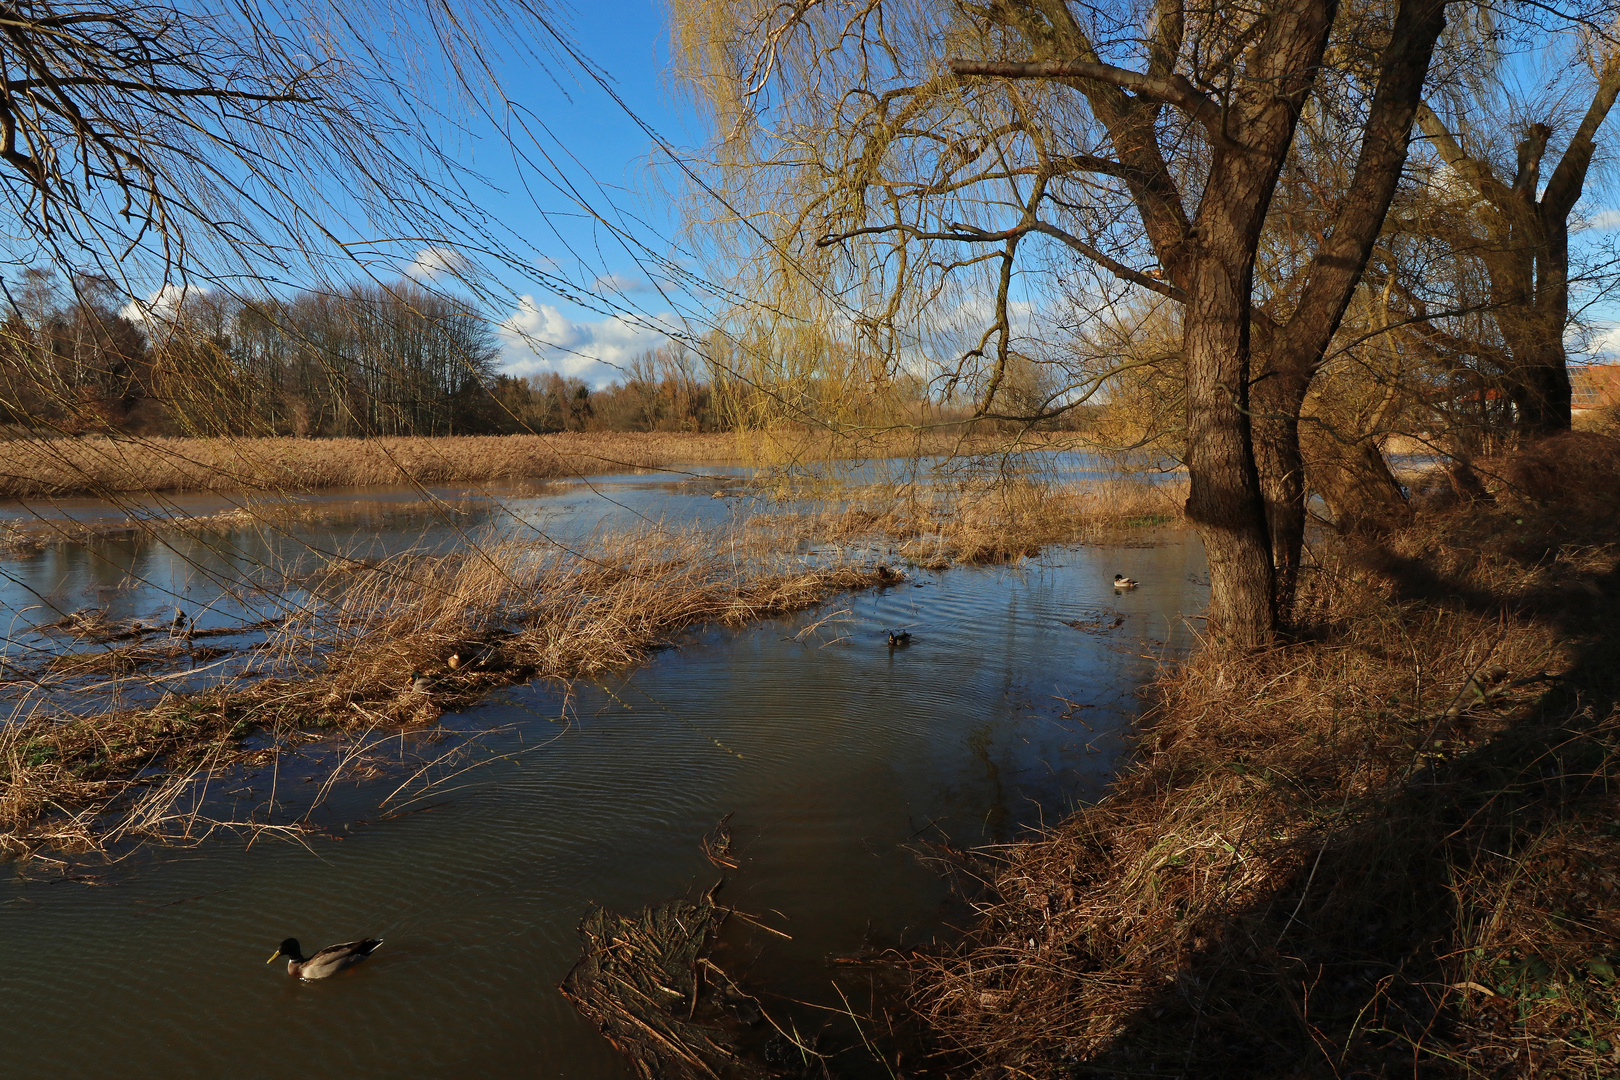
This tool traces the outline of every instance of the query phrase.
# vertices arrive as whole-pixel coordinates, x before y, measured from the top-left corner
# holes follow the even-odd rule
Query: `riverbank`
[[[990,851],[971,870],[990,884],[968,943],[951,954],[914,960],[916,1002],[947,1062],[971,1075],[1391,1076],[1396,1075],[1611,1076],[1620,1046],[1620,841],[1614,780],[1620,755],[1620,640],[1611,620],[1620,600],[1620,443],[1578,434],[1492,466],[1494,503],[1460,506],[1430,492],[1412,527],[1369,545],[1316,550],[1302,601],[1302,639],[1255,656],[1206,650],[1153,686],[1139,760],[1107,798],[1032,841]]]

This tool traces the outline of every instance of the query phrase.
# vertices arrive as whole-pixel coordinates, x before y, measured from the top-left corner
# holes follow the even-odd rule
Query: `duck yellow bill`
[[[279,949],[265,962],[268,963],[272,962],[281,957],[284,954]]]

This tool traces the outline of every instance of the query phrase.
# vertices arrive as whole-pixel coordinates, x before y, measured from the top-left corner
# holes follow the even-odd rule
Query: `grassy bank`
[[[189,693],[170,693],[140,706],[80,714],[49,707],[54,697],[41,693],[0,730],[0,848],[15,853],[50,849],[81,850],[127,837],[195,837],[224,822],[198,821],[195,796],[200,784],[227,764],[270,760],[281,749],[335,737],[345,741],[432,724],[443,711],[469,705],[496,687],[534,679],[570,680],[632,664],[685,628],[707,623],[736,623],[803,609],[836,592],[898,579],[894,570],[834,560],[811,566],[791,554],[797,536],[767,522],[724,532],[649,533],[606,540],[579,550],[508,540],[492,541],[451,557],[404,555],[368,564],[335,559],[327,572],[306,583],[312,599],[249,651],[250,669],[226,685]],[[62,629],[100,647],[85,652],[95,669],[62,668],[59,657],[39,671],[12,669],[12,685],[48,690],[54,680],[89,679],[102,698],[117,699],[120,684],[137,690],[158,666],[197,660],[200,641],[74,622]]]
[[[1303,638],[1256,656],[1205,651],[1155,684],[1139,762],[1105,799],[1034,841],[996,850],[968,865],[987,886],[970,939],[954,954],[915,961],[915,998],[954,1076],[1614,1076],[1620,1069],[1620,786],[1620,637],[1612,623],[1620,594],[1620,443],[1580,434],[1494,466],[1495,504],[1456,506],[1433,497],[1411,528],[1375,543],[1318,550],[1303,602]]]
[[[229,492],[305,492],[326,488],[386,485],[476,483],[507,480],[564,478],[681,464],[722,463],[739,461],[734,437],[721,434],[628,433],[571,433],[555,435],[345,439],[248,438],[228,439],[139,438],[115,440],[101,437],[0,440],[0,497],[23,498],[75,495],[111,495],[195,490]]]

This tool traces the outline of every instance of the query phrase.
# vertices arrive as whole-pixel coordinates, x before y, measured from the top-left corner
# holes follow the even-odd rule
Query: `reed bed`
[[[101,436],[0,440],[0,497],[31,498],[82,495],[108,496],[191,490],[222,492],[307,492],[327,488],[411,484],[427,485],[573,477],[684,464],[737,462],[736,442],[731,435],[672,433],[561,433],[546,435],[309,439],[287,438],[110,438]]]
[[[1324,543],[1304,587],[1299,639],[1254,656],[1210,647],[1154,684],[1138,760],[1105,799],[1031,841],[982,851],[959,864],[979,893],[976,925],[957,951],[911,958],[915,1007],[930,1025],[946,1070],[961,1077],[1182,1076],[1389,1076],[1602,1077],[1620,1072],[1620,787],[1620,639],[1610,621],[1620,597],[1620,441],[1570,436],[1492,464],[1493,502],[1425,506],[1414,525],[1371,548]]]
[[[195,822],[168,811],[226,763],[268,759],[281,748],[317,740],[420,727],[500,686],[535,679],[572,680],[632,664],[689,627],[710,623],[734,624],[803,609],[836,592],[899,579],[892,569],[824,556],[814,565],[793,554],[797,533],[779,523],[752,522],[726,532],[648,530],[569,549],[534,542],[494,539],[452,556],[400,555],[367,564],[336,559],[308,585],[313,600],[275,627],[246,674],[213,689],[167,694],[154,703],[78,716],[36,705],[0,727],[0,844],[14,852],[95,846],[109,835],[193,835]],[[103,663],[107,676],[138,679],[143,646],[137,642]],[[145,806],[139,821],[131,823],[129,805]],[[168,791],[166,805],[152,803],[152,791]]]
[[[1054,544],[1128,542],[1139,530],[1182,523],[1186,482],[1177,476],[1157,484],[1127,477],[1103,482],[1062,485],[1027,479],[982,482],[946,488],[922,488],[898,484],[859,491],[818,519],[817,529],[835,539],[882,535],[899,543],[899,554],[916,565],[935,570],[950,566],[1001,563],[1038,554],[1043,548]]]
[[[1034,433],[1021,436],[894,431],[812,435],[790,431],[735,433],[583,432],[536,435],[300,439],[292,438],[61,437],[0,439],[0,498],[34,498],[85,495],[102,497],[182,491],[301,493],[330,488],[413,484],[424,485],[555,479],[698,464],[763,464],[778,471],[809,469],[827,461],[952,454],[1008,455],[1070,448],[1073,438]]]

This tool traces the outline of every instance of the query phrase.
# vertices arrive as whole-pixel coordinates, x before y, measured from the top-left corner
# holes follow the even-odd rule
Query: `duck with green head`
[[[288,938],[283,941],[277,951],[265,962],[270,963],[281,957],[288,957],[288,975],[306,981],[328,977],[367,958],[382,944],[382,939],[365,939],[337,944],[324,948],[307,958],[302,955],[300,944],[296,938]]]

